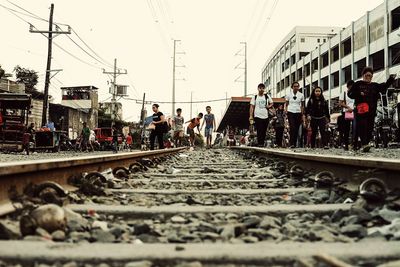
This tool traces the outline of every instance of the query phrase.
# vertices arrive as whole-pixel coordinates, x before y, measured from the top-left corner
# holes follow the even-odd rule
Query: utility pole
[[[127,74],[127,70],[125,70],[121,71],[121,69],[117,69],[117,60],[115,57],[114,62],[114,68],[113,72],[106,72],[103,68],[103,74],[107,74],[112,75],[113,80],[112,82],[111,91],[110,93],[112,94],[111,105],[111,126],[112,128],[115,124],[115,114],[116,110],[115,107],[117,91],[117,85],[116,80],[117,76],[121,75],[122,74]]]
[[[140,120],[142,128],[141,131],[141,143],[142,145],[143,141],[145,129],[144,130],[145,124],[145,115],[144,111],[145,99],[145,92],[143,95],[143,99],[141,113],[141,122]]]
[[[42,126],[44,126],[47,122],[48,97],[48,94],[50,82],[51,76],[50,78],[51,67],[52,51],[52,47],[53,33],[57,35],[53,36],[55,37],[60,34],[71,34],[71,29],[69,25],[68,27],[68,31],[58,31],[60,30],[53,31],[53,20],[54,4],[51,4],[50,11],[49,23],[49,27],[48,31],[43,31],[33,30],[33,25],[30,26],[30,32],[33,33],[39,33],[43,34],[47,33],[48,35],[48,54],[46,72],[45,80],[44,95],[43,107],[42,114]]]
[[[245,56],[244,54],[245,59],[244,64],[245,62],[244,73],[244,77],[245,75],[244,80],[245,78],[244,85],[244,95],[246,98],[247,94],[247,42],[242,42],[240,43],[244,44],[244,48]]]
[[[176,46],[177,42],[179,42],[182,40],[172,40],[174,41],[173,50],[173,71],[172,88],[172,110],[171,114],[172,116],[175,112],[175,101],[176,103],[175,96],[175,83],[177,79],[176,78],[176,68],[179,67],[185,67],[184,65],[180,66],[177,66],[176,63],[176,55],[179,54],[186,54],[183,52],[177,52],[176,50]],[[185,80],[184,78],[183,80]]]
[[[190,106],[190,119],[194,118],[192,116],[192,111],[193,97],[193,92],[191,91]]]
[[[237,66],[236,64],[235,69],[242,69],[244,70],[244,74],[241,74],[238,78],[236,78],[234,82],[243,82],[244,84],[244,96],[248,95],[247,94],[247,42],[241,42],[239,43],[244,45],[244,54],[239,54],[242,52],[243,48],[234,55],[237,56],[244,56],[244,61],[241,61]],[[240,80],[241,76],[244,75],[244,81]],[[244,67],[239,67],[243,64],[244,62]]]

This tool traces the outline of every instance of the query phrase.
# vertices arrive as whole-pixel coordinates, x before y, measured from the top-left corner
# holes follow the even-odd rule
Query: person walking
[[[290,131],[289,129],[290,141],[290,148],[295,148],[297,143],[299,128],[303,120],[305,120],[304,115],[304,96],[299,90],[300,86],[298,82],[293,82],[291,86],[292,90],[286,95],[285,100],[286,100],[285,107],[285,112],[287,115]]]
[[[322,145],[325,149],[329,148],[327,145],[326,130],[326,126],[330,119],[329,109],[328,102],[324,98],[321,88],[317,86],[313,89],[310,97],[307,104],[306,109],[306,113],[307,117],[310,122],[311,132],[312,130],[311,137],[311,148],[316,148],[316,136],[319,131],[321,137]]]
[[[250,124],[254,123],[257,133],[257,145],[260,147],[264,147],[265,140],[266,138],[266,134],[269,122],[269,113],[268,109],[271,109],[273,106],[273,102],[272,98],[268,95],[264,93],[265,89],[265,85],[262,83],[260,83],[257,88],[258,88],[258,94],[254,95],[251,99],[250,103],[249,118]]]
[[[150,150],[154,150],[155,139],[157,138],[159,149],[163,149],[164,148],[163,137],[165,130],[165,126],[164,125],[165,121],[165,117],[163,113],[159,111],[159,105],[157,104],[153,104],[152,107],[153,113],[154,111],[152,124],[156,126],[155,127],[151,132],[150,137]]]
[[[339,104],[342,109],[341,116],[338,117],[339,130],[340,138],[340,142],[343,149],[347,151],[349,148],[349,139],[351,127],[353,124],[353,136],[352,140],[353,147],[357,147],[357,138],[354,132],[354,115],[353,111],[354,107],[354,99],[347,96],[348,91],[350,90],[354,83],[353,79],[347,82],[347,91],[346,91],[339,95]]]
[[[88,148],[90,135],[90,128],[88,127],[86,122],[83,122],[83,127],[81,132],[81,136],[80,136],[81,141],[80,148],[81,146],[81,151],[85,151],[88,152]]]
[[[371,67],[365,67],[362,72],[362,80],[355,82],[347,94],[348,98],[354,99],[356,127],[356,133],[359,137],[361,141],[361,150],[364,152],[368,152],[371,147],[369,143],[372,138],[372,134],[377,107],[377,102],[379,97],[379,93],[385,93],[388,87],[394,82],[396,75],[390,75],[389,79],[384,83],[380,83],[372,82],[373,70]]]
[[[205,123],[206,125],[205,130],[206,144],[206,148],[211,148],[212,138],[212,133],[214,128],[215,130],[216,126],[215,118],[214,114],[211,113],[211,107],[209,106],[206,107],[206,112],[208,112],[204,115],[204,119],[200,128],[200,132],[201,131]]]
[[[184,118],[181,114],[183,109],[179,108],[175,111],[177,112],[176,116],[173,117],[172,122],[173,127],[174,131],[173,140],[174,138],[175,147],[180,147],[182,144],[182,140],[184,136]]]

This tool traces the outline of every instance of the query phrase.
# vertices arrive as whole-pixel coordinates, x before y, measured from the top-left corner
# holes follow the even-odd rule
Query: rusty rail
[[[67,181],[71,176],[80,174],[84,172],[100,172],[109,168],[113,168],[123,166],[128,166],[140,158],[150,158],[173,154],[184,149],[184,148],[171,149],[122,153],[106,155],[82,156],[78,157],[50,159],[43,160],[27,161],[0,163],[0,202],[8,201],[8,190],[14,186],[19,192],[30,183],[38,183],[46,181],[52,181],[63,185],[67,184]]]

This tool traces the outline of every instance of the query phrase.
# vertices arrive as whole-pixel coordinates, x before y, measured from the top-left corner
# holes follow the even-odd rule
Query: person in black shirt
[[[329,109],[327,101],[325,100],[320,87],[313,88],[313,90],[307,104],[306,109],[306,115],[310,121],[310,125],[312,130],[311,139],[311,148],[315,148],[316,142],[316,137],[318,130],[319,130],[324,148],[328,149],[326,137],[326,125],[330,118]]]
[[[165,117],[162,112],[159,111],[159,105],[157,104],[153,104],[152,109],[154,113],[153,116],[153,120],[152,124],[154,124],[156,128],[152,130],[150,136],[150,150],[154,150],[155,137],[156,138],[157,136],[158,146],[159,144],[159,149],[163,149],[164,147],[163,141],[164,127]]]
[[[356,134],[360,137],[361,143],[361,148],[363,152],[368,152],[371,147],[369,143],[372,138],[372,133],[374,125],[375,115],[376,117],[377,104],[379,93],[385,93],[387,89],[393,82],[396,76],[397,75],[390,75],[389,79],[384,83],[380,83],[372,82],[373,73],[373,69],[370,67],[365,67],[362,72],[362,80],[355,82],[351,89],[348,92],[348,97],[354,99],[356,127]]]

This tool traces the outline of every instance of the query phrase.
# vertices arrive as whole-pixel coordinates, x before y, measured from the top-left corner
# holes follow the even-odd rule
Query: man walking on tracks
[[[266,136],[266,132],[268,127],[269,121],[269,113],[268,109],[273,108],[273,103],[272,99],[268,94],[264,94],[265,86],[262,82],[258,86],[258,94],[253,96],[250,102],[250,109],[249,111],[250,115],[249,120],[251,124],[255,123],[257,134],[257,142],[259,147],[264,147],[265,140]]]

